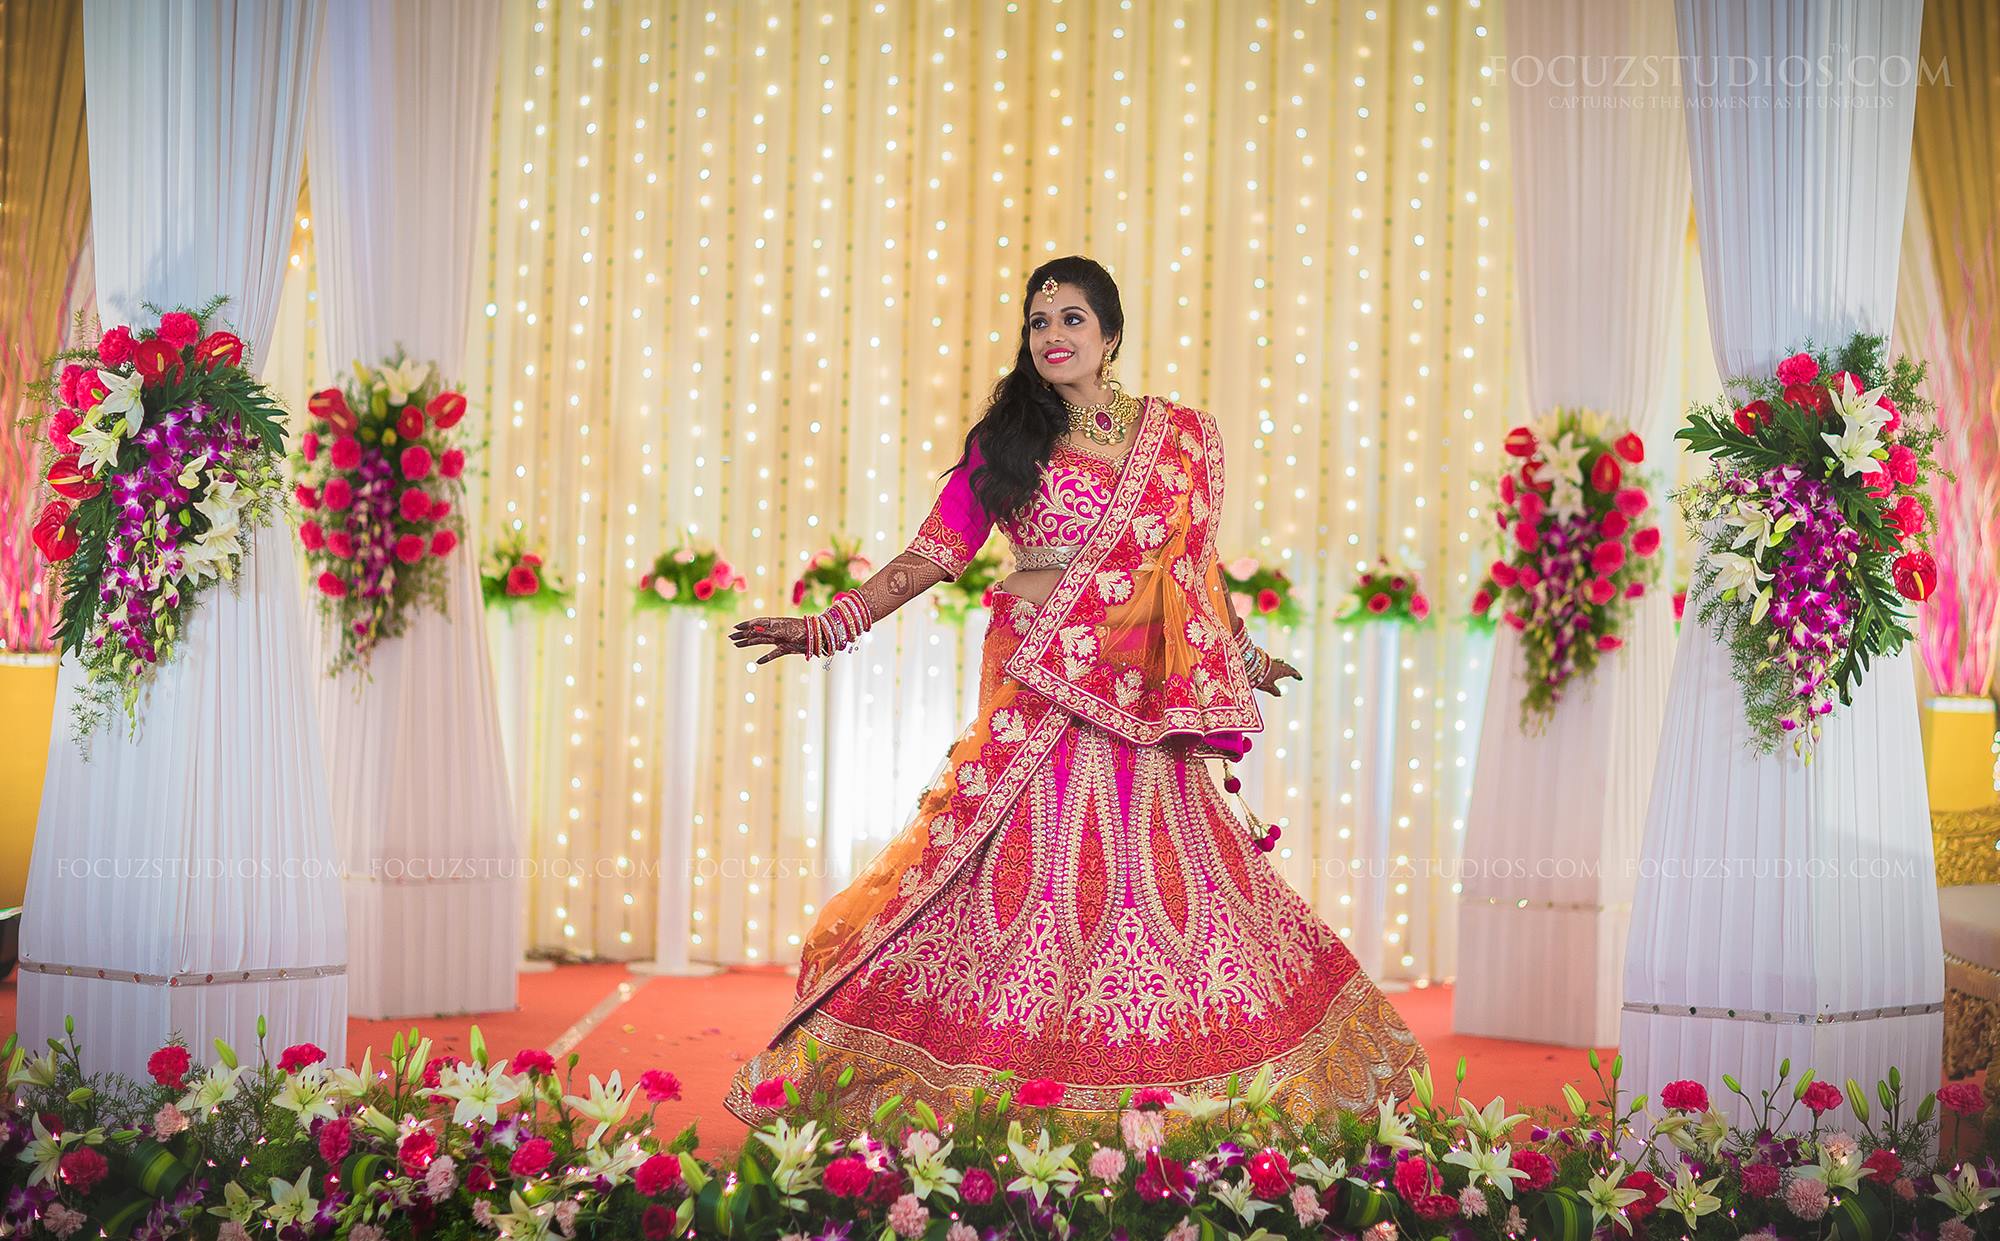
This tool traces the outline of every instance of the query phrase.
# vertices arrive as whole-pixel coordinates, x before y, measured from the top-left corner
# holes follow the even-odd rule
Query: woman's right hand
[[[756,617],[738,623],[730,632],[730,642],[739,649],[761,646],[773,647],[755,662],[759,666],[788,654],[803,654],[805,650],[806,625],[803,619],[795,617]]]

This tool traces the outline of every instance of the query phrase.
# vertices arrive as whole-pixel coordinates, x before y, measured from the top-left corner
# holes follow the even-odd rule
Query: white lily
[[[1824,1181],[1829,1191],[1855,1189],[1859,1186],[1866,1171],[1852,1155],[1836,1158],[1822,1145],[1817,1163],[1797,1168],[1797,1174],[1800,1178]]]
[[[1711,555],[1710,560],[1716,570],[1715,586],[1720,591],[1755,589],[1765,575],[1757,562],[1751,558],[1734,552],[1719,552]]]
[[[453,1124],[465,1125],[476,1119],[490,1126],[497,1124],[500,1109],[517,1101],[520,1096],[519,1082],[505,1072],[507,1062],[503,1060],[484,1070],[474,1064],[448,1065],[441,1069],[439,1086],[421,1091],[424,1096],[451,1099],[454,1103]]]
[[[1582,1196],[1591,1209],[1593,1228],[1609,1216],[1619,1227],[1629,1232],[1633,1226],[1624,1213],[1624,1208],[1644,1197],[1643,1193],[1635,1189],[1621,1188],[1618,1183],[1625,1176],[1625,1168],[1621,1162],[1614,1165],[1606,1175],[1592,1177]]]
[[[1505,1199],[1512,1201],[1514,1192],[1513,1181],[1527,1178],[1529,1173],[1511,1166],[1511,1147],[1507,1145],[1489,1148],[1477,1137],[1472,1137],[1466,1150],[1452,1150],[1444,1156],[1444,1162],[1467,1168],[1470,1174],[1470,1182],[1475,1184],[1483,1178],[1499,1190]]]
[[[1259,1211],[1275,1208],[1278,1204],[1257,1199],[1250,1186],[1248,1175],[1246,1173],[1235,1185],[1219,1179],[1211,1184],[1210,1189],[1215,1198],[1221,1201],[1247,1223],[1252,1222]]]
[[[1976,1168],[1969,1164],[1961,1164],[1954,1179],[1941,1174],[1934,1174],[1933,1179],[1940,1192],[1931,1195],[1933,1199],[1943,1204],[1962,1219],[1987,1208],[1987,1204],[2000,1195],[2000,1190],[1986,1188],[1981,1185]]]
[[[1006,1186],[1008,1192],[1025,1191],[1032,1193],[1038,1205],[1044,1202],[1049,1191],[1054,1189],[1066,1196],[1072,1192],[1081,1178],[1070,1157],[1074,1143],[1052,1147],[1048,1130],[1043,1129],[1033,1147],[1023,1143],[1021,1125],[1016,1120],[1010,1127],[1008,1143],[1020,1174]]]
[[[1864,392],[1860,390],[1857,382],[1850,379],[1829,390],[1832,407],[1849,426],[1861,424],[1879,428],[1887,423],[1890,413],[1879,405],[1879,400],[1889,389],[1884,385]]]
[[[72,431],[69,436],[79,449],[79,466],[85,470],[102,471],[115,463],[122,443],[122,424],[114,423],[107,427],[82,427]]]
[[[373,386],[386,389],[390,405],[406,405],[411,394],[422,387],[431,372],[428,364],[407,359],[399,365],[385,366],[376,371],[373,378]]]
[[[97,373],[108,393],[98,402],[85,411],[87,424],[95,425],[104,420],[122,417],[122,426],[118,432],[122,436],[136,433],[143,423],[144,411],[142,394],[144,378],[135,372],[129,376],[101,369]]]
[[[1849,421],[1838,434],[1823,432],[1820,437],[1828,446],[1846,475],[1872,474],[1879,466],[1875,454],[1884,447],[1878,433],[1881,424]]]
[[[1252,1109],[1261,1108],[1269,1101],[1275,1089],[1273,1067],[1267,1063],[1257,1073],[1246,1089],[1243,1101]]]
[[[906,1157],[903,1167],[910,1179],[910,1190],[920,1201],[935,1193],[956,1201],[960,1197],[956,1186],[962,1178],[962,1173],[947,1164],[955,1143],[946,1141],[941,1147],[928,1153],[920,1152]]]
[[[1223,1113],[1229,1107],[1225,1101],[1208,1096],[1177,1095],[1168,1106],[1167,1111],[1184,1115],[1198,1122],[1209,1120]]]
[[[541,1241],[551,1235],[556,1199],[550,1199],[531,1207],[518,1190],[510,1192],[508,1212],[494,1214],[493,1221],[500,1237],[513,1241]]]
[[[1375,1143],[1393,1150],[1415,1151],[1421,1148],[1420,1142],[1410,1136],[1413,1121],[1398,1114],[1388,1101],[1379,1101],[1378,1106],[1378,1125],[1374,1139]]]
[[[756,1133],[755,1137],[776,1155],[778,1162],[772,1173],[772,1181],[782,1195],[793,1196],[800,1195],[811,1188],[817,1172],[817,1152],[824,1135],[818,1122],[809,1121],[795,1129],[787,1119],[780,1117]]]
[[[621,1145],[594,1145],[584,1152],[580,1165],[582,1172],[576,1179],[587,1182],[603,1179],[614,1185],[623,1183],[646,1158],[645,1152],[633,1140]]]
[[[1668,1190],[1665,1205],[1681,1214],[1690,1229],[1696,1228],[1701,1217],[1719,1210],[1723,1204],[1712,1192],[1720,1183],[1720,1177],[1705,1182],[1699,1181],[1685,1163],[1676,1167],[1672,1184]]]
[[[595,1074],[589,1075],[589,1097],[566,1095],[564,1101],[584,1116],[598,1122],[586,1145],[595,1145],[610,1128],[622,1121],[632,1103],[632,1097],[624,1092],[619,1071],[614,1070],[607,1082],[602,1082]]]
[[[344,1098],[360,1098],[373,1082],[372,1053],[371,1049],[364,1052],[364,1057],[358,1069],[350,1069],[344,1066],[334,1068],[327,1075],[329,1093]]]
[[[7,1088],[11,1091],[23,1085],[45,1089],[55,1086],[59,1070],[55,1055],[51,1052],[27,1059],[12,1071],[8,1077]]]
[[[372,1105],[366,1105],[357,1113],[356,1117],[365,1129],[382,1138],[400,1143],[400,1138],[407,1135],[400,1133],[396,1121]]]
[[[264,1214],[281,1227],[296,1223],[304,1224],[312,1220],[318,1209],[318,1200],[311,1195],[310,1186],[312,1171],[309,1167],[302,1171],[296,1182],[287,1182],[281,1178],[270,1178],[272,1202]]]
[[[1579,485],[1584,477],[1583,460],[1590,450],[1588,442],[1565,433],[1552,440],[1542,441],[1539,451],[1547,466],[1549,477],[1559,486],[1566,481],[1573,485]]]
[[[38,1113],[32,1121],[33,1137],[17,1157],[20,1162],[30,1164],[32,1168],[28,1183],[31,1186],[45,1182],[53,1182],[58,1175],[60,1160],[65,1148],[71,1141],[68,1135],[58,1137],[49,1132]]]
[[[1460,1107],[1464,1117],[1463,1124],[1467,1132],[1475,1135],[1490,1146],[1505,1141],[1515,1125],[1527,1119],[1526,1114],[1508,1114],[1503,1097],[1495,1097],[1482,1109],[1475,1108],[1469,1100],[1460,1099]]]
[[[223,1205],[209,1209],[208,1214],[233,1221],[241,1225],[248,1225],[257,1215],[264,1204],[261,1198],[249,1194],[233,1179],[225,1185]]]
[[[1347,1170],[1344,1158],[1337,1158],[1330,1166],[1316,1154],[1311,1154],[1303,1160],[1292,1165],[1292,1170],[1300,1179],[1308,1182],[1323,1190],[1333,1183],[1346,1177]]]
[[[239,1080],[243,1071],[240,1067],[230,1068],[218,1065],[206,1071],[200,1080],[185,1093],[177,1105],[182,1112],[192,1114],[213,1109],[235,1098],[239,1088]]]
[[[274,1104],[295,1114],[300,1128],[305,1130],[313,1119],[332,1120],[337,1116],[337,1110],[323,1070],[319,1065],[312,1065],[287,1076],[283,1084],[272,1100]]]

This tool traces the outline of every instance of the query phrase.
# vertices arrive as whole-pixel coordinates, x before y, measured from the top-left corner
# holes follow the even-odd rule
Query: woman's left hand
[[[1302,674],[1285,660],[1272,656],[1269,671],[1265,679],[1256,688],[1273,696],[1282,696],[1282,688],[1280,682],[1285,679],[1302,679]]]

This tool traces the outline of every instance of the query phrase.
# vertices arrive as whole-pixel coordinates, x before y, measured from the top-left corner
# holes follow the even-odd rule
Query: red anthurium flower
[[[184,374],[184,362],[180,351],[164,341],[157,338],[139,343],[135,348],[133,361],[135,368],[148,386],[169,382],[178,382]]]
[[[72,514],[71,505],[61,500],[52,500],[44,508],[32,530],[32,538],[45,560],[51,563],[59,563],[74,555],[80,546],[78,538],[66,525]]]
[[[415,440],[424,434],[425,424],[423,411],[415,406],[405,406],[398,416],[396,427],[398,435],[406,440]]]
[[[1785,387],[1782,398],[1789,403],[1817,413],[1824,413],[1830,406],[1830,398],[1825,388],[1815,384],[1799,384]]]
[[[329,388],[316,393],[309,398],[308,407],[311,414],[331,425],[335,430],[351,433],[358,427],[358,421],[346,401],[345,396],[338,388]]]
[[[1636,433],[1628,432],[1615,440],[1614,447],[1619,456],[1629,463],[1636,464],[1644,462],[1644,442]]]
[[[1917,551],[1903,554],[1893,564],[1893,576],[1896,589],[1905,597],[1918,602],[1928,599],[1936,590],[1938,583],[1938,572],[1934,559],[1926,552]]]
[[[425,411],[433,424],[442,429],[448,429],[458,423],[463,417],[466,411],[466,401],[464,395],[451,391],[444,391],[431,399]]]
[[[71,500],[87,500],[101,493],[104,484],[96,478],[94,473],[81,469],[78,454],[69,454],[52,463],[48,476],[49,485],[60,495]]]
[[[1517,426],[1508,432],[1503,442],[1504,450],[1510,455],[1522,458],[1531,457],[1535,450],[1537,442],[1532,430],[1525,426]]]
[[[1600,453],[1592,467],[1590,478],[1592,486],[1598,491],[1608,493],[1616,491],[1622,482],[1623,472],[1616,458],[1610,453]]]
[[[240,338],[226,331],[218,331],[210,334],[197,344],[195,350],[195,361],[211,372],[221,368],[240,366],[244,353],[244,346]]]

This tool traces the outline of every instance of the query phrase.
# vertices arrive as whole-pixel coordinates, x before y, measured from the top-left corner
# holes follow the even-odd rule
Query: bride
[[[1225,802],[1204,760],[1240,758],[1262,725],[1253,689],[1275,695],[1296,670],[1258,649],[1235,614],[1218,568],[1217,537],[1223,490],[1222,441],[1211,415],[1154,397],[1129,397],[1110,377],[1125,326],[1117,285],[1097,262],[1073,256],[1042,265],[1028,279],[1017,359],[966,438],[964,452],[907,551],[817,616],[748,619],[731,633],[737,647],[767,647],[758,664],[789,654],[828,658],[932,586],[962,573],[996,525],[1011,542],[1017,570],[994,592],[976,712],[905,830],[820,915],[804,945],[795,1003],[767,1049],[737,1071],[726,1105],[753,1124],[768,1114],[776,1082],[854,1071],[840,1106],[857,1123],[894,1093],[947,1112],[1000,1071],[1011,1070],[1066,1113],[1114,1112],[1128,1086],[1219,1093],[1229,1076],[1273,1068],[1277,1104],[1300,1118],[1328,1105],[1361,1110],[1405,1093],[1424,1053],[1342,941],[1274,870]]]

